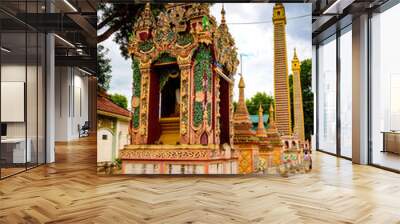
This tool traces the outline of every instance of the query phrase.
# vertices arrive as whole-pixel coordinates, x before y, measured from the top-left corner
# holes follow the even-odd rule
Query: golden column
[[[275,118],[277,127],[279,132],[283,135],[292,135],[291,124],[291,119],[290,98],[288,76],[287,49],[286,51],[286,19],[284,6],[280,3],[276,3],[273,9],[273,18],[272,18],[274,26],[274,84],[275,106]]]
[[[150,60],[146,62],[140,62],[141,78],[141,83],[140,104],[140,115],[139,122],[140,120],[139,128],[139,132],[140,138],[138,143],[141,144],[148,144],[148,118],[149,104],[150,82],[150,70],[151,62]]]
[[[293,83],[293,95],[294,117],[294,134],[300,139],[298,140],[305,141],[304,126],[303,102],[302,99],[302,91],[300,73],[300,62],[298,58],[296,53],[296,49],[294,49],[294,56],[292,61]]]
[[[180,144],[189,144],[189,132],[190,102],[190,88],[191,78],[190,74],[191,70],[191,59],[193,58],[189,55],[185,57],[179,56],[177,58],[178,63],[181,73],[181,77],[180,100]]]

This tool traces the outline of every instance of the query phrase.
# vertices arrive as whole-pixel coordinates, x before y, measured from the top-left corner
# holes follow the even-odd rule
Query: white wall
[[[125,145],[129,144],[130,140],[129,129],[129,122],[122,120],[118,120],[115,125],[115,131],[114,136],[109,129],[103,127],[97,130],[97,162],[110,162],[114,161],[114,159],[119,157],[119,151],[123,149]],[[103,139],[103,135],[107,135],[107,139]]]
[[[79,138],[78,125],[82,126],[88,119],[88,78],[81,72],[77,69],[72,67],[56,67],[55,76],[56,76],[55,89],[55,127],[56,125],[55,141],[69,141]]]
[[[113,140],[113,136],[110,130],[109,130],[105,128],[100,128],[97,132],[97,162],[111,162],[112,160]]]
[[[36,80],[32,78],[31,74],[35,74],[36,78],[36,67],[30,66],[25,67],[25,65],[13,64],[3,64],[1,67],[1,82],[22,82],[26,83],[25,77],[26,75],[26,68],[28,73],[27,100],[27,104],[28,138],[30,133],[35,133],[36,138],[36,123],[37,117],[36,110],[37,104],[36,85]],[[7,133],[8,137],[25,137],[25,122],[7,122]],[[7,110],[7,108],[2,108],[2,110]],[[43,105],[37,105],[40,107]]]
[[[117,158],[119,154],[119,150],[123,149],[125,145],[129,144],[130,135],[129,134],[129,122],[125,121],[119,121],[117,122],[116,133],[116,151],[115,155]]]
[[[38,162],[35,160],[39,159],[39,163],[44,163],[44,149],[45,145],[44,138],[45,133],[44,128],[45,123],[44,116],[44,80],[43,81],[44,76],[41,66],[31,65],[25,66],[25,63],[4,63],[1,67],[1,82],[23,82],[26,86],[26,107],[24,100],[22,108],[18,108],[19,112],[26,114],[27,117],[20,122],[5,122],[7,125],[7,138],[25,138],[27,135],[29,147],[32,152],[32,162]],[[3,107],[1,109],[3,113],[16,113],[15,108]],[[20,94],[24,94],[25,89],[21,90]],[[2,94],[2,98],[8,96]]]

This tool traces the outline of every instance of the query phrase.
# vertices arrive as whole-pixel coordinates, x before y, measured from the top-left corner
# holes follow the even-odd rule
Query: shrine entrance
[[[154,64],[153,69],[153,75],[158,77],[154,78],[154,80],[158,80],[159,87],[154,89],[158,90],[156,95],[158,96],[158,115],[159,137],[155,142],[159,144],[163,144],[174,145],[179,144],[180,132],[180,128],[179,124],[180,118],[180,71],[178,66],[175,62],[171,64]]]
[[[165,81],[161,79],[160,82],[160,106],[161,104],[160,111],[160,118],[175,117],[179,117],[180,107],[180,80],[179,71],[177,71],[176,74],[165,74],[161,75]]]

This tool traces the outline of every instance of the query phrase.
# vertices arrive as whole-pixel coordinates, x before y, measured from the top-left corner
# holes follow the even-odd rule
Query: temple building
[[[133,34],[130,40],[129,49],[132,59],[133,77],[132,116],[132,143],[121,150],[119,155],[122,161],[122,173],[134,174],[233,174],[238,172],[238,153],[233,146],[233,79],[238,63],[237,54],[234,41],[225,22],[225,12],[222,8],[222,19],[219,27],[214,17],[210,13],[209,4],[187,3],[169,3],[157,16],[153,15],[150,4],[146,4],[140,15],[133,26]]]
[[[265,130],[263,108],[259,107],[258,126],[255,131],[246,106],[244,94],[245,84],[242,73],[239,82],[239,101],[235,113],[233,109],[234,74],[239,63],[234,40],[228,30],[225,18],[225,11],[222,7],[220,26],[210,13],[209,4],[187,3],[170,3],[156,16],[152,14],[151,4],[146,4],[133,27],[133,34],[128,47],[132,60],[133,80],[131,138],[131,143],[118,152],[122,163],[122,173],[127,174],[247,174],[257,172],[269,172],[272,167],[279,168],[286,158],[299,158],[300,149],[296,137],[291,134],[289,92],[287,78],[286,47],[284,31],[285,19],[283,6],[277,3],[274,9],[274,19],[275,29],[275,85],[275,94],[277,113],[275,114],[271,105],[268,129]]]
[[[280,134],[285,135],[292,135],[291,119],[290,96],[289,90],[288,71],[287,55],[286,42],[286,18],[284,6],[280,3],[276,3],[273,9],[273,19],[272,17],[274,28],[274,87],[276,119],[276,125]]]
[[[294,49],[294,56],[292,61],[293,83],[293,97],[294,125],[294,135],[298,137],[299,140],[303,142],[305,141],[304,124],[303,101],[302,96],[301,78],[300,73],[300,62],[297,56],[296,49]]]

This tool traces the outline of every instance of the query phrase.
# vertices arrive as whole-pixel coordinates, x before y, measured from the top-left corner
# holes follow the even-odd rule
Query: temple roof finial
[[[260,113],[258,114],[263,114],[263,108],[260,102],[259,107],[258,111]]]
[[[225,24],[226,22],[225,17],[225,13],[224,4],[222,4],[221,17],[221,24]]]
[[[145,8],[147,10],[151,9],[150,8],[150,3],[146,3]]]
[[[269,115],[270,123],[273,122],[274,122],[274,108],[272,102],[270,105],[269,111]]]
[[[259,108],[258,112],[259,110],[258,121],[258,125],[257,129],[256,134],[258,137],[266,137],[267,135],[266,130],[265,132],[264,121],[263,108],[260,102],[259,107]]]

